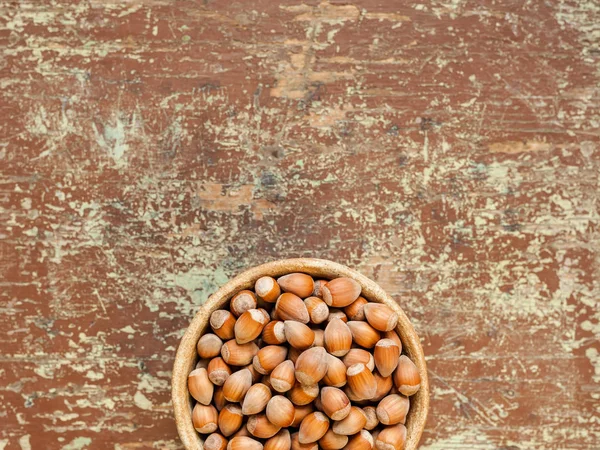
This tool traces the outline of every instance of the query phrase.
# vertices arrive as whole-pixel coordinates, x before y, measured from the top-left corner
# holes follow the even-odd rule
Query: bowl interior
[[[192,424],[192,400],[187,389],[187,378],[197,361],[196,345],[199,338],[208,328],[209,319],[212,312],[225,306],[232,296],[240,290],[253,288],[257,279],[263,276],[277,277],[292,272],[303,272],[317,278],[330,279],[343,276],[355,279],[362,287],[362,296],[373,302],[384,303],[398,313],[399,319],[397,330],[403,345],[403,352],[409,356],[419,369],[421,380],[421,387],[418,393],[410,397],[411,405],[406,424],[407,430],[407,438],[405,450],[412,450],[416,448],[424,428],[429,407],[429,387],[425,359],[419,339],[412,325],[403,310],[383,289],[370,279],[347,267],[327,260],[302,258],[270,262],[247,270],[229,281],[210,297],[201,307],[183,336],[175,358],[172,377],[172,399],[177,429],[182,442],[187,450],[203,450],[202,441]]]

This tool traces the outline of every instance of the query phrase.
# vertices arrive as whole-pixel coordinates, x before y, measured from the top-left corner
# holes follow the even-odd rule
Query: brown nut
[[[193,398],[204,405],[209,405],[212,400],[214,390],[214,386],[208,377],[207,370],[203,368],[195,369],[188,375],[188,389]]]
[[[363,399],[370,399],[375,395],[377,388],[377,384],[373,375],[363,363],[359,363],[349,367],[347,370],[348,385],[357,396]]]
[[[244,344],[239,344],[233,339],[226,342],[221,349],[221,356],[228,365],[239,366],[244,366],[250,364],[254,356],[258,353],[259,349],[257,345],[253,342],[249,342]]]
[[[271,277],[266,276],[258,279],[255,284],[255,291],[258,297],[269,303],[275,303],[281,292],[280,287],[277,283],[275,279]]]
[[[372,327],[380,331],[386,332],[389,331],[394,330],[398,322],[398,314],[386,305],[378,303],[369,303],[363,306],[364,315],[367,321]]]
[[[208,378],[214,385],[221,386],[231,374],[232,372],[230,368],[221,357],[214,357],[209,363],[207,369]]]
[[[243,417],[241,408],[236,404],[227,404],[220,412],[218,418],[218,423],[219,429],[224,436],[228,437],[232,435],[240,429],[242,425]]]
[[[315,280],[314,283],[314,287],[312,295],[314,296],[322,299],[322,288],[325,284],[329,282],[329,280]]]
[[[308,385],[304,385],[298,382],[297,382],[288,393],[290,400],[296,405],[302,406],[312,402],[318,396],[319,392],[319,384]]]
[[[337,388],[326,386],[321,389],[321,401],[323,412],[333,420],[342,420],[349,414],[351,405],[350,401],[344,392]]]
[[[264,314],[264,310],[254,309],[249,309],[241,314],[236,321],[234,328],[235,339],[238,344],[244,344],[254,340],[260,335],[266,325],[269,321],[269,316]]]
[[[234,436],[229,442],[227,446],[227,450],[263,450],[263,445],[258,441],[247,436]]]
[[[262,332],[262,336],[263,342],[269,345],[278,345],[282,344],[286,342],[284,322],[283,321],[273,320],[267,324],[264,328]]]
[[[265,442],[264,446],[264,450],[291,450],[291,435],[287,429],[282,429],[274,436],[270,438]]]
[[[352,349],[344,356],[343,361],[346,367],[359,363],[365,364],[370,371],[373,371],[375,367],[373,355],[367,351],[363,349]]]
[[[401,355],[399,359],[398,365],[393,375],[394,384],[400,393],[409,396],[413,395],[419,391],[421,379],[418,369],[414,363],[405,355]]]
[[[358,297],[354,302],[344,308],[344,311],[349,320],[354,321],[361,321],[365,320],[364,307],[368,302],[364,297]]]
[[[332,429],[337,434],[348,435],[353,435],[359,432],[366,425],[367,419],[366,415],[360,407],[352,406],[348,415],[344,419],[340,421],[334,422]]]
[[[228,440],[224,438],[221,434],[217,433],[211,433],[206,439],[203,444],[204,450],[224,450],[227,448]]]
[[[295,407],[290,400],[285,397],[280,395],[276,395],[271,398],[266,407],[266,415],[269,421],[275,425],[284,428],[289,427],[294,422],[295,414]]]
[[[348,436],[334,433],[331,427],[325,434],[318,442],[320,448],[324,450],[339,450],[345,447],[348,442]]]
[[[327,372],[325,376],[321,381],[326,385],[339,388],[344,386],[347,382],[347,378],[346,374],[347,368],[343,361],[331,355],[328,355],[328,367]]]
[[[291,360],[286,360],[281,363],[271,372],[270,377],[270,381],[271,385],[275,391],[283,393],[288,391],[292,388],[296,381],[295,376],[295,369],[294,364]]]
[[[387,425],[394,425],[400,423],[404,424],[406,420],[406,417],[410,407],[410,403],[407,397],[394,394],[390,394],[381,400],[376,409],[377,417],[382,424]]]
[[[224,310],[216,310],[211,314],[210,319],[210,325],[213,331],[220,339],[225,340],[229,340],[234,338],[234,328],[236,320],[235,316],[228,311]]]
[[[240,402],[252,385],[252,376],[249,370],[245,369],[242,369],[229,376],[223,385],[223,394],[226,400],[230,402]]]
[[[305,298],[311,295],[314,289],[314,280],[308,275],[301,273],[291,273],[278,278],[277,282],[283,291],[297,295],[298,297]]]
[[[373,355],[375,364],[379,373],[384,377],[390,376],[396,368],[399,362],[400,350],[396,343],[390,339],[382,339],[376,344]]]
[[[197,352],[200,358],[212,358],[219,355],[223,344],[223,342],[216,334],[208,333],[200,338],[197,344]]]
[[[246,426],[249,432],[254,436],[258,438],[263,439],[269,438],[275,435],[279,431],[281,427],[275,425],[270,422],[265,414],[258,414],[249,417]]]
[[[365,348],[373,348],[380,339],[380,333],[366,322],[358,321],[349,321],[347,325],[351,332],[354,342],[358,345]]]
[[[244,397],[241,410],[244,415],[252,415],[257,414],[263,411],[272,397],[270,388],[265,385],[266,384],[258,383],[251,386]]]
[[[323,300],[330,306],[337,308],[348,306],[360,296],[361,287],[355,280],[345,277],[333,279],[322,287]]]
[[[296,361],[295,366],[296,371],[295,374],[296,378],[300,383],[308,385],[317,384],[326,374],[328,369],[327,364],[328,359],[326,350],[322,347],[314,347],[302,352]]]
[[[381,334],[382,339],[390,339],[394,341],[398,346],[401,352],[403,347],[400,338],[396,332],[397,331],[391,330],[391,331],[387,331],[382,333]]]
[[[335,319],[339,319],[346,323],[348,322],[348,319],[346,315],[343,310],[331,308],[328,316],[327,321],[330,322]]]
[[[329,316],[329,308],[325,302],[318,297],[309,297],[303,300],[305,305],[306,305],[306,309],[310,318],[310,321],[315,324],[319,324],[325,322]]]
[[[237,317],[241,316],[245,312],[251,309],[257,309],[257,302],[256,295],[252,291],[246,290],[242,290],[233,296],[230,303],[230,312]]]
[[[318,324],[322,323],[326,321],[329,315],[329,309],[326,303],[322,299],[312,296],[305,299],[304,302],[310,317],[310,321],[314,324]]]
[[[295,320],[306,324],[309,323],[310,319],[307,309],[301,298],[291,293],[282,293],[276,303],[274,310],[279,320]]]
[[[303,444],[299,442],[299,433],[293,433],[291,436],[292,441],[291,444],[291,450],[318,450],[318,446],[317,443],[315,443]]]
[[[218,411],[221,411],[226,404],[228,404],[228,403],[224,396],[222,386],[216,386],[214,391],[213,398],[213,402]]]
[[[283,346],[270,345],[260,349],[252,361],[254,368],[260,373],[264,375],[269,374],[281,363],[286,359],[288,348]]]
[[[351,438],[345,448],[347,450],[369,450],[373,449],[374,445],[374,441],[372,435],[367,430],[363,429],[358,433]]]
[[[197,431],[204,434],[210,434],[217,430],[218,422],[218,413],[214,406],[210,405],[203,405],[198,403],[193,407],[192,417],[193,425],[196,430]]]
[[[306,325],[300,322],[288,320],[284,322],[285,337],[288,343],[293,347],[302,350],[304,350],[312,346],[315,338],[315,332]]]
[[[329,428],[329,418],[324,414],[318,411],[316,411],[306,416],[300,425],[299,432],[299,442],[302,444],[307,444],[315,442],[322,438]]]
[[[339,357],[346,355],[352,347],[352,334],[346,323],[339,319],[335,319],[330,321],[324,331],[324,344],[326,349],[331,355]]]
[[[406,428],[402,423],[397,425],[391,426],[383,428],[378,434],[375,440],[375,445],[378,450],[403,450],[406,440]]]
[[[373,406],[368,406],[363,408],[363,411],[367,417],[367,422],[364,428],[369,431],[373,430],[379,423],[379,420],[376,413],[376,408]]]

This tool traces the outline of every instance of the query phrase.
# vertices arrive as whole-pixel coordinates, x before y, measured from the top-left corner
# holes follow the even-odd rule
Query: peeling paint
[[[6,37],[0,64],[4,126],[0,144],[0,271],[2,275],[0,397],[5,413],[0,448],[47,448],[181,449],[170,409],[170,372],[178,341],[197,309],[216,289],[244,268],[283,257],[325,257],[351,266],[377,281],[405,309],[422,338],[432,381],[432,411],[422,442],[423,449],[481,449],[594,448],[600,439],[597,385],[600,381],[599,245],[598,180],[600,176],[598,134],[598,6],[592,2],[527,2],[515,8],[497,2],[433,1],[407,5],[385,2],[129,2],[4,2],[0,8],[0,27]]]
[[[540,151],[548,151],[551,147],[548,143],[544,142],[536,141],[527,141],[523,142],[513,141],[508,142],[498,143],[493,143],[489,145],[490,151],[494,153],[507,153],[509,154],[518,153]]]
[[[30,437],[30,435],[25,435],[20,438],[19,439],[19,444],[21,448],[21,450],[31,450]]]
[[[144,410],[151,410],[153,407],[152,402],[142,393],[138,391],[137,391],[133,397],[134,402],[137,407]]]
[[[64,450],[79,450],[87,448],[92,443],[92,439],[91,439],[87,437],[78,437],[74,439],[71,442],[61,448]]]

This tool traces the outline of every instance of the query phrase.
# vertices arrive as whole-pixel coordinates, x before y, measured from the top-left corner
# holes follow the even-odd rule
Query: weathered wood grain
[[[1,90],[0,155],[0,449],[180,449],[169,403],[169,375],[178,340],[198,306],[215,288],[246,267],[284,257],[315,256],[348,264],[377,281],[401,303],[421,334],[431,372],[432,410],[422,449],[591,449],[600,446],[599,235],[600,117],[598,3],[593,1],[522,2],[518,1],[331,2],[211,1],[0,1]]]

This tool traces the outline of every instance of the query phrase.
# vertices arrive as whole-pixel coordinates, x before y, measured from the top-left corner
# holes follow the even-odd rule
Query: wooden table
[[[0,352],[0,449],[180,449],[170,407],[170,371],[178,341],[194,313],[212,291],[245,268],[275,259],[298,256],[328,258],[355,268],[374,279],[399,301],[421,334],[430,369],[432,407],[422,449],[591,449],[600,447],[599,234],[600,118],[598,4],[592,0],[555,2],[429,1],[418,3],[383,1],[169,1],[165,0],[9,1],[0,1],[1,89]]]

